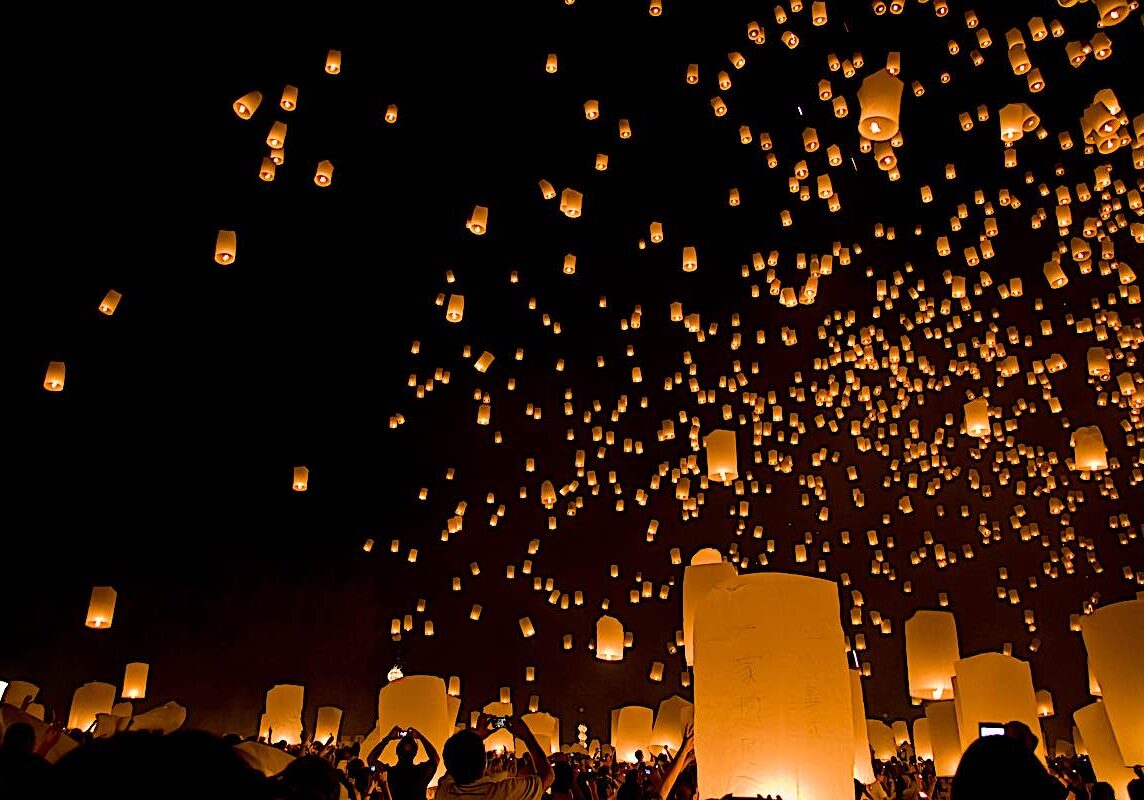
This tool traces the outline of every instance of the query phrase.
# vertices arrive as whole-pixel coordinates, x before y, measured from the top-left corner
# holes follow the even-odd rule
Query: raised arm
[[[435,771],[440,761],[440,756],[431,741],[415,728],[408,729],[410,735],[414,736],[421,744],[429,761],[432,765]]]
[[[658,788],[661,800],[668,800],[679,777],[690,761],[692,757],[694,745],[693,733],[690,728],[685,733],[683,741],[661,782]]]
[[[382,751],[388,743],[400,737],[402,730],[399,726],[394,726],[388,734],[370,751],[365,760],[367,766],[375,764],[379,758]]]

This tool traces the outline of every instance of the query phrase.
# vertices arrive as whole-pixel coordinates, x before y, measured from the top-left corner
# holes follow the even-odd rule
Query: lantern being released
[[[605,615],[599,618],[596,623],[596,642],[595,655],[597,659],[605,661],[621,661],[624,656],[624,631],[622,623],[614,617]]]
[[[267,692],[264,716],[266,731],[260,731],[260,736],[265,734],[268,743],[273,744],[285,740],[289,744],[301,743],[302,727],[301,717],[304,697],[304,687],[299,685],[280,684],[273,687]]]
[[[851,697],[851,703],[854,743],[854,779],[865,785],[873,783],[875,779],[872,767],[871,754],[861,674],[858,670],[848,670],[850,679]]]
[[[738,477],[738,470],[737,453],[735,432],[731,430],[715,430],[703,439],[707,457],[709,478],[722,482],[735,481]]]
[[[1029,663],[1000,653],[987,652],[957,661],[954,666],[956,680],[955,697],[959,711],[958,722],[962,751],[978,738],[980,722],[1021,721],[1034,731],[1039,730],[1035,692],[1033,688]],[[1037,756],[1043,760],[1046,754],[1042,742],[1037,748]]]
[[[1117,734],[1110,723],[1105,703],[1097,702],[1076,710],[1073,717],[1080,735],[1098,781],[1106,782],[1113,785],[1116,797],[1129,797],[1128,784],[1134,777],[1133,770],[1127,765],[1136,763],[1124,753]]]
[[[113,620],[117,596],[115,589],[109,586],[95,586],[92,590],[86,621],[86,627],[97,629],[105,629],[110,627]]]
[[[1114,603],[1096,609],[1092,614],[1083,616],[1081,622],[1082,634],[1088,654],[1089,669],[1099,683],[1104,708],[1125,763],[1129,765],[1144,763],[1144,598]],[[1090,735],[1082,730],[1086,742],[1092,747]]]
[[[858,91],[858,97],[861,108],[859,123],[859,134],[871,141],[889,141],[899,132],[901,99],[904,87],[903,82],[888,71],[884,69],[867,76]]]
[[[683,608],[683,641],[687,666],[692,666],[694,662],[694,628],[696,611],[705,594],[722,581],[737,576],[738,572],[734,564],[723,562],[719,552],[710,547],[697,552],[692,558],[690,564],[684,571],[682,604]]]
[[[115,702],[116,690],[115,685],[99,682],[89,682],[78,688],[74,693],[68,719],[68,728],[87,731],[93,727],[99,714],[110,714]]]
[[[940,777],[952,777],[956,772],[962,753],[962,747],[958,723],[958,717],[955,701],[932,702],[926,705],[926,715],[934,761],[936,775]]]
[[[852,795],[855,756],[850,679],[844,652],[836,585],[829,581],[788,574],[755,574],[727,579],[708,591],[700,604],[695,623],[695,748],[699,782],[704,797],[775,795],[792,798],[842,798]]]
[[[343,715],[343,709],[332,706],[321,706],[318,708],[313,740],[317,743],[324,744],[328,742],[337,740]]]
[[[653,712],[651,708],[640,706],[625,706],[614,712],[614,728],[612,732],[612,743],[615,750],[617,760],[629,763],[636,762],[635,752],[639,750],[645,752],[649,749],[652,738],[653,724]]]
[[[948,699],[953,694],[952,677],[955,663],[960,659],[956,624],[954,615],[948,612],[923,610],[915,613],[905,624],[906,655],[910,697],[924,701]]]

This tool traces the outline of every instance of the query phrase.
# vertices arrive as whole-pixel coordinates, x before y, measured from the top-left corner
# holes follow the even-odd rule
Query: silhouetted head
[[[419,746],[416,740],[411,735],[407,735],[399,739],[396,748],[398,762],[404,764],[411,764],[419,751]]]
[[[1144,800],[1144,777],[1137,777],[1129,782],[1127,789],[1130,800]],[[1136,767],[1136,774],[1140,776],[1140,767]]]
[[[553,793],[565,794],[569,794],[572,788],[574,773],[572,766],[565,761],[558,761],[553,766],[554,778],[552,788]]]
[[[1115,800],[1115,792],[1113,787],[1108,782],[1098,782],[1092,788],[1090,794],[1090,800]]]
[[[642,763],[644,759],[644,755],[642,750],[636,750],[634,754],[636,761]]]
[[[327,762],[317,755],[307,755],[292,761],[278,776],[277,796],[285,800],[339,800],[339,784],[336,770]]]
[[[30,724],[23,722],[16,722],[9,726],[4,737],[2,746],[4,750],[30,754],[34,752],[35,744],[35,732]]]
[[[1032,751],[1018,739],[1008,736],[986,736],[978,739],[968,747],[962,757],[952,783],[952,800],[1006,800],[1019,797],[1023,800],[1055,800],[1056,794],[1051,789],[1059,786],[1047,773]]]
[[[474,782],[483,776],[486,762],[484,742],[475,732],[465,729],[456,733],[447,740],[443,749],[443,759],[447,771],[457,785],[466,785]]]
[[[1025,723],[1018,721],[1010,721],[1004,725],[1005,736],[1015,739],[1027,748],[1030,752],[1035,751],[1040,740]]]

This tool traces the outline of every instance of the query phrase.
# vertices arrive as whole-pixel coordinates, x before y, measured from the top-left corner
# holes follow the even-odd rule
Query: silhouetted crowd
[[[21,721],[8,726],[0,746],[0,798],[7,800],[85,797],[130,800],[209,798],[221,800],[515,800],[696,800],[697,788],[692,736],[689,730],[677,752],[646,756],[637,750],[635,763],[618,763],[609,756],[577,752],[548,755],[519,717],[502,718],[501,725],[525,746],[525,754],[486,752],[485,738],[497,729],[491,718],[482,716],[474,728],[459,731],[446,742],[441,755],[418,730],[394,728],[368,753],[360,753],[360,743],[345,745],[307,741],[300,745],[274,744],[189,730],[164,734],[127,731],[107,738],[93,738],[88,732],[55,730],[38,741],[34,727]],[[855,780],[854,800],[1144,800],[1144,774],[1138,766],[1126,798],[1117,798],[1110,784],[1097,782],[1086,757],[1052,758],[1047,769],[1034,753],[1038,741],[1024,725],[1010,723],[1005,735],[981,737],[965,751],[953,780],[937,778],[931,761],[912,757],[907,743],[889,762],[874,762],[876,781],[867,786]],[[43,756],[61,735],[72,737],[80,744],[51,765]],[[396,742],[394,764],[384,763],[380,757],[390,741]],[[443,759],[445,771],[436,786],[430,786]],[[756,800],[782,800],[769,795]]]

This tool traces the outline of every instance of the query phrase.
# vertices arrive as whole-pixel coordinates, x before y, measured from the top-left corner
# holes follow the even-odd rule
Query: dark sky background
[[[61,714],[82,681],[120,682],[127,661],[151,664],[146,708],[174,698],[190,708],[190,725],[251,733],[273,683],[304,683],[308,721],[324,703],[345,707],[344,734],[372,726],[378,689],[397,658],[408,671],[462,676],[465,714],[511,685],[519,707],[535,692],[571,738],[579,720],[603,738],[609,707],[679,694],[682,658],[665,650],[680,625],[682,568],[670,565],[669,549],[737,548],[753,562],[773,538],[769,569],[811,573],[826,541],[829,578],[847,571],[871,608],[894,620],[889,637],[866,625],[869,715],[908,719],[902,624],[948,592],[965,656],[1011,644],[1058,703],[1049,738],[1065,735],[1071,710],[1088,702],[1082,642],[1067,624],[1086,599],[1127,600],[1140,587],[1121,570],[1144,571],[1136,450],[1118,426],[1130,413],[1112,401],[1100,408],[1083,366],[1093,338],[1070,331],[1065,315],[1093,315],[1090,299],[1116,295],[1115,278],[1069,269],[1068,290],[1050,293],[1040,270],[1056,243],[1052,199],[1037,196],[1036,183],[1092,183],[1092,166],[1108,162],[1129,188],[1140,184],[1127,147],[1104,159],[1057,147],[1099,88],[1112,87],[1130,115],[1140,113],[1141,17],[1112,29],[1114,56],[1071,69],[1062,46],[1094,34],[1095,10],[1047,2],[979,3],[977,13],[995,41],[976,70],[960,1],[943,20],[913,0],[901,16],[875,16],[866,2],[829,2],[830,24],[812,29],[808,8],[779,27],[769,4],[669,1],[657,20],[641,1],[427,4],[353,18],[267,9],[261,22],[205,10],[198,19],[146,22],[103,16],[41,20],[9,82],[10,196],[17,204],[7,253],[18,317],[5,462],[9,468],[0,677],[32,679]],[[1025,297],[1001,301],[994,287],[971,299],[986,323],[964,314],[955,342],[983,336],[992,309],[1035,344],[1013,348],[1023,372],[997,389],[995,365],[979,358],[982,380],[962,375],[901,415],[918,418],[924,442],[953,414],[942,456],[961,473],[932,498],[913,490],[914,515],[895,512],[903,484],[881,488],[903,441],[887,434],[891,458],[856,449],[848,423],[865,412],[851,405],[837,435],[813,426],[812,380],[844,379],[850,363],[815,372],[823,315],[853,308],[861,325],[875,323],[897,344],[915,279],[941,304],[944,269],[978,280],[958,255],[981,231],[980,186],[997,209],[996,258],[983,264],[997,283],[1023,277]],[[739,465],[773,493],[753,495],[744,536],[726,512],[734,493],[713,485],[698,518],[683,522],[669,481],[641,508],[634,499],[658,466],[691,454],[679,410],[716,429],[728,392],[701,406],[687,390],[684,350],[695,359],[704,388],[757,360],[747,391],[775,391],[809,428],[796,446],[738,431]],[[1062,522],[1040,497],[1014,495],[1023,463],[1004,487],[990,470],[999,442],[974,459],[958,430],[965,393],[986,386],[1020,442],[1071,457],[1063,420],[1103,427],[1117,500],[1057,465],[1058,494],[1084,491],[1070,525],[1094,542],[1103,573],[1096,574],[1074,541],[1076,574],[1046,579],[1041,564],[1061,548]],[[857,85],[895,49],[903,55],[901,181],[892,184],[857,147]],[[821,280],[816,304],[786,310],[768,295],[763,273],[739,274],[753,251],[780,250],[783,285],[804,283],[795,253],[829,253],[833,241],[864,251]],[[627,509],[617,514],[609,484],[594,498],[580,480],[584,509],[549,532],[538,486],[574,480],[573,452],[583,447],[602,482],[616,469]],[[846,161],[830,172],[843,212],[788,194],[787,176],[802,157],[820,175],[828,143],[840,145]],[[1018,143],[1019,168],[1004,169],[996,110],[1009,101],[1031,103],[1051,136]],[[586,649],[603,598],[636,638],[623,663],[601,663]],[[1049,87],[1032,95],[1005,59],[1005,31],[1018,24]],[[1051,383],[1065,410],[1055,417],[1023,373],[1055,351],[1070,363]],[[113,628],[94,632],[82,625],[92,585],[119,590]],[[534,574],[587,599],[562,612],[518,572],[535,537]],[[570,221],[539,196],[538,178],[585,192],[583,218]],[[288,122],[285,161],[271,184],[257,178],[272,121]],[[800,505],[799,475],[815,471],[825,477],[831,521]],[[927,530],[953,554],[972,542],[976,559],[909,564]],[[893,538],[894,581],[870,575],[869,529]],[[874,320],[875,281],[909,264],[902,298]],[[667,317],[674,299],[720,329],[702,344]],[[916,329],[910,340],[942,376],[954,354]],[[738,144],[740,124],[772,134],[780,166],[769,170],[759,144]],[[211,258],[218,228],[238,231],[237,263],[222,269]],[[658,587],[674,578],[670,599],[627,602],[637,571]],[[1032,14],[1063,21],[1066,36],[1034,44],[1025,25]],[[466,295],[464,323],[450,326],[433,300],[440,292]],[[1022,542],[1007,520],[1018,502],[1047,539]],[[48,360],[67,361],[67,389],[54,395],[40,388]],[[390,619],[412,613],[419,597],[428,601],[413,633],[391,642]],[[815,94],[826,76],[852,112],[839,121]],[[826,70],[826,53],[867,59],[854,80]],[[255,88],[265,97],[252,121],[236,118],[230,103]],[[452,376],[420,400],[406,384],[412,372],[422,384],[440,366]],[[473,237],[463,225],[474,204],[490,207],[488,235]],[[463,532],[442,543],[439,535],[459,500],[468,501]],[[994,597],[1002,565],[1023,598],[1015,607]],[[956,115],[985,103],[992,118],[963,134]],[[977,513],[1001,523],[1001,542],[981,547]],[[492,426],[477,427],[474,389],[492,394]],[[1116,233],[1117,257],[1141,268],[1142,247]],[[615,430],[616,444],[597,462],[591,426]],[[484,376],[461,356],[465,345],[497,356]],[[858,467],[867,505],[853,508],[846,466]],[[320,159],[335,163],[333,186],[320,190],[311,179]],[[666,242],[637,250],[651,220],[664,222]],[[125,295],[113,318],[96,311],[108,287]],[[796,459],[787,475],[765,466],[772,447]],[[1132,538],[1120,544],[1109,515],[1130,514]],[[963,201],[971,211],[960,234],[948,233],[948,218]],[[276,108],[285,83],[300,88],[297,111]],[[310,491],[291,492],[291,468],[309,466]],[[682,246],[698,247],[699,271],[680,271]],[[322,71],[328,48],[343,51],[342,75]],[[823,151],[803,153],[801,130],[816,127]],[[730,351],[731,314],[741,314],[744,347]],[[971,467],[994,489],[989,500],[966,484]],[[1115,305],[1124,326],[1140,327],[1139,306]],[[805,531],[814,535],[809,564],[793,563]],[[840,451],[838,463],[812,469],[812,451]],[[948,234],[955,256],[937,258],[933,237]],[[997,205],[1002,186],[1023,200],[1019,211]],[[675,418],[677,439],[655,442],[664,418]],[[752,18],[767,29],[762,47],[745,37]],[[884,369],[857,373],[865,384],[887,386]],[[665,393],[662,378],[682,369],[685,385]],[[808,402],[786,397],[800,370]],[[874,238],[875,222],[896,226],[895,241]],[[647,681],[655,660],[668,664],[663,684]],[[616,424],[607,418],[622,393],[630,405]],[[803,39],[793,52],[778,40],[787,27]],[[1018,398],[1037,403],[1037,413],[1013,417]],[[539,633],[524,641],[516,621],[526,615]],[[584,119],[585,100],[599,99],[601,120]],[[1039,232],[1028,221],[1040,205],[1051,219]],[[622,453],[625,436],[643,441],[643,455]],[[684,84],[687,63],[700,64],[700,85]],[[578,255],[575,276],[560,273],[565,252]],[[731,112],[716,119],[708,101],[718,94]],[[797,347],[780,344],[784,325],[798,331]],[[631,120],[632,140],[617,138],[618,118]],[[559,73],[544,73],[546,53],[559,54]],[[1022,610],[1036,611],[1037,633],[1025,630]],[[395,126],[382,121],[389,102],[401,108]],[[714,86],[718,70],[731,72],[731,90]],[[919,204],[920,185],[933,186],[935,203]],[[495,528],[486,523],[500,502],[508,512]],[[649,519],[660,521],[654,545],[644,541]],[[607,172],[592,169],[597,152],[611,156]],[[727,207],[728,188],[739,187],[743,205]],[[731,50],[747,56],[744,70],[729,67]],[[640,304],[640,329],[620,329]],[[479,624],[467,620],[473,602],[485,606]],[[524,416],[528,402],[544,409],[539,422]],[[561,412],[568,387],[576,416]],[[1095,205],[1072,207],[1078,223]],[[593,399],[604,409],[583,424]]]

